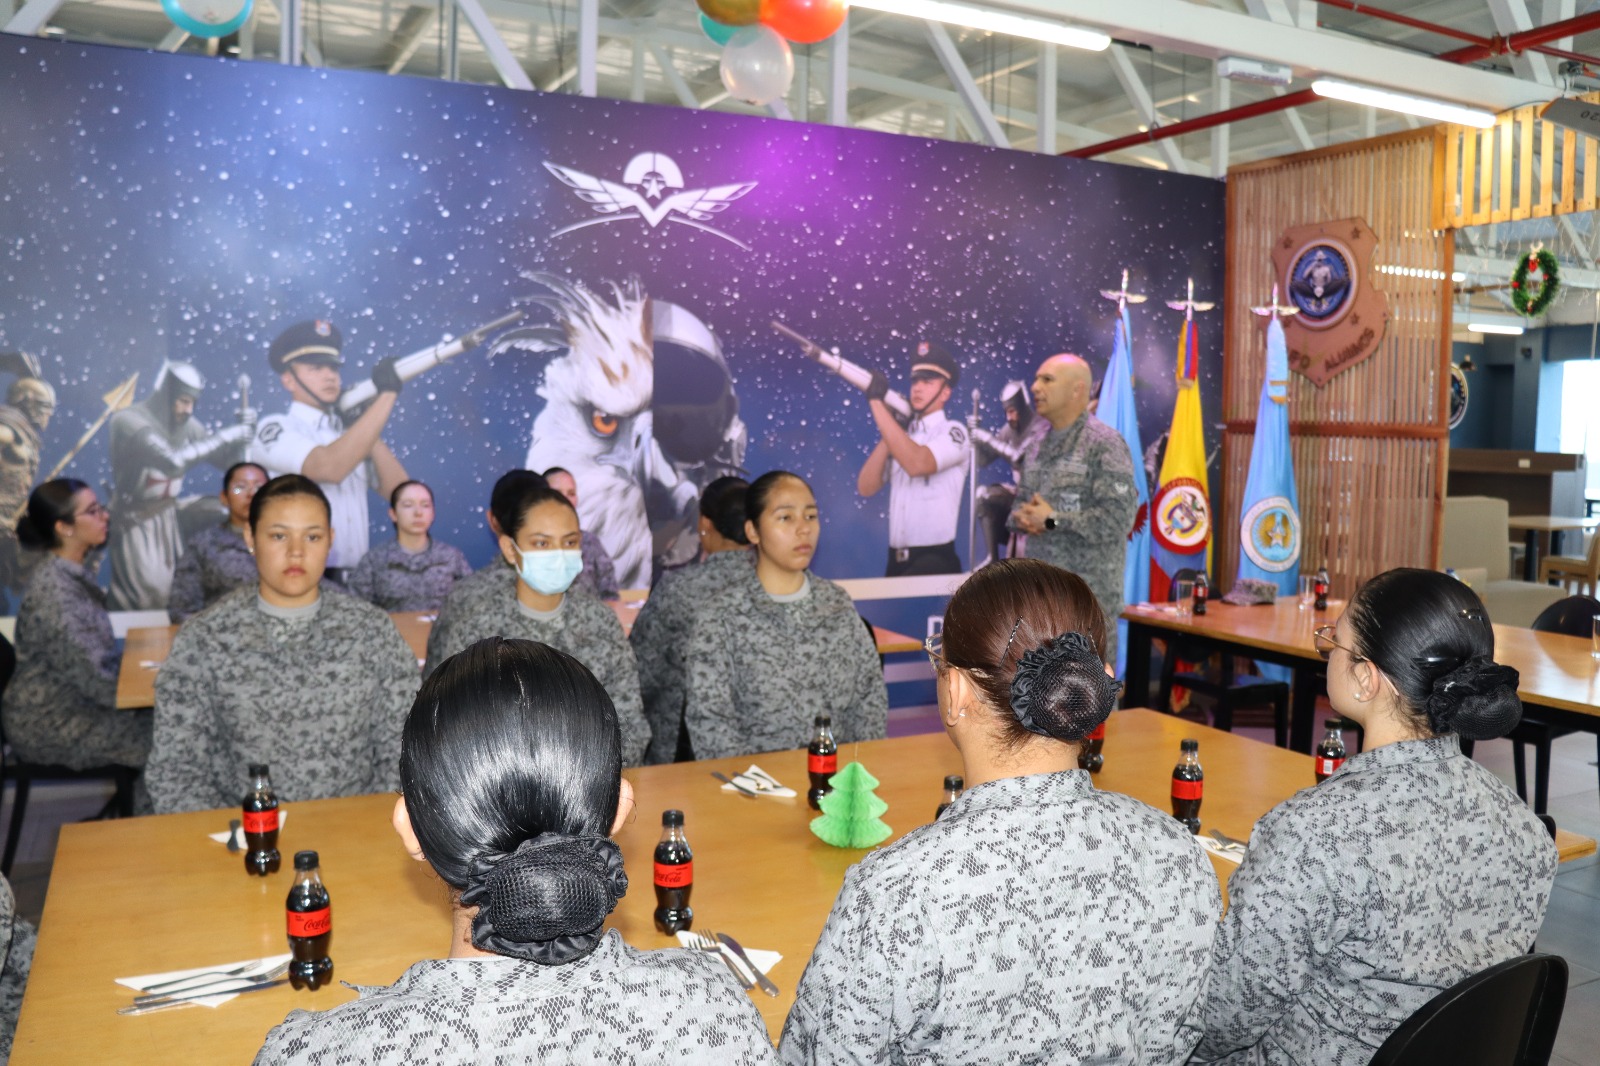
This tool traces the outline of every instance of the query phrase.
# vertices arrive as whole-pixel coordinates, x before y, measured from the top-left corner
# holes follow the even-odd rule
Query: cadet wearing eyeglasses
[[[186,543],[175,572],[168,604],[168,613],[172,623],[181,623],[236,588],[255,583],[258,579],[257,567],[244,538],[251,503],[255,494],[268,479],[265,469],[254,462],[236,463],[225,472],[220,499],[229,511],[225,522],[198,532]]]

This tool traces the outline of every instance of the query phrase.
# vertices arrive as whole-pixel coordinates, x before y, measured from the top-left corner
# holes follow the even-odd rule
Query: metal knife
[[[738,942],[731,937],[723,933],[717,933],[718,939],[742,961],[749,969],[764,992],[770,996],[776,997],[780,994],[777,986],[752,962]]]
[[[213,988],[170,996],[157,1001],[119,1008],[116,1013],[120,1015],[135,1015],[164,1009],[196,1000],[213,996],[252,992],[287,984],[287,976],[275,979],[229,988]]]

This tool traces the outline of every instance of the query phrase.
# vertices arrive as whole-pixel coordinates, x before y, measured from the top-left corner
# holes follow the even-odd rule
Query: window
[[[1569,360],[1563,367],[1559,446],[1562,452],[1586,454],[1587,480],[1586,495],[1593,497],[1600,496],[1600,405],[1595,404],[1595,398],[1600,395],[1600,359]]]

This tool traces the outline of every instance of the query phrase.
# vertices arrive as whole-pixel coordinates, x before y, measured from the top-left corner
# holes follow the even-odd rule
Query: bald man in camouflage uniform
[[[1107,619],[1114,622],[1123,610],[1123,584],[1128,536],[1137,511],[1137,496],[1132,475],[1132,459],[1122,435],[1089,412],[1091,375],[1087,364],[1077,355],[1061,354],[1048,358],[1037,371],[1033,388],[1036,414],[1047,420],[1052,428],[1040,445],[1035,459],[1024,465],[1011,518],[1011,527],[1028,535],[1025,554],[1081,575],[1094,593]],[[1109,629],[1106,653],[1108,661],[1115,661],[1116,626]]]

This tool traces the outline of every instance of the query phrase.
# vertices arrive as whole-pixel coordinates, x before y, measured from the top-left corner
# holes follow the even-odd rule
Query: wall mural
[[[960,372],[944,411],[961,443],[976,390],[982,427],[1004,427],[1003,390],[1055,351],[1081,352],[1099,375],[1110,356],[1117,308],[1097,295],[1129,268],[1132,288],[1156,297],[1131,313],[1137,405],[1145,441],[1160,441],[1172,413],[1180,316],[1163,308],[1193,278],[1197,295],[1221,296],[1224,188],[1217,182],[1148,170],[814,125],[433,81],[0,38],[0,350],[9,403],[0,409],[0,508],[11,512],[57,463],[110,497],[116,518],[106,577],[119,607],[161,607],[183,536],[220,518],[220,470],[245,454],[277,454],[289,440],[290,376],[268,350],[293,327],[314,347],[340,341],[331,423],[350,425],[375,395],[369,379],[387,357],[406,384],[381,436],[408,473],[435,488],[439,517],[434,532],[482,565],[494,550],[481,518],[490,484],[508,467],[565,465],[580,484],[580,517],[617,559],[624,588],[695,555],[694,515],[700,487],[723,473],[789,467],[812,480],[825,524],[815,569],[828,577],[882,576],[889,544],[889,491],[861,497],[856,475],[879,439],[860,386],[879,373],[904,406],[913,362],[947,351]],[[1221,316],[1200,323],[1200,382],[1211,443],[1220,399]],[[383,501],[372,492],[342,520],[335,547],[392,537]],[[0,533],[0,568],[16,603],[15,543]],[[970,562],[963,477],[955,548]],[[980,486],[1010,479],[1000,461],[980,472]]]

